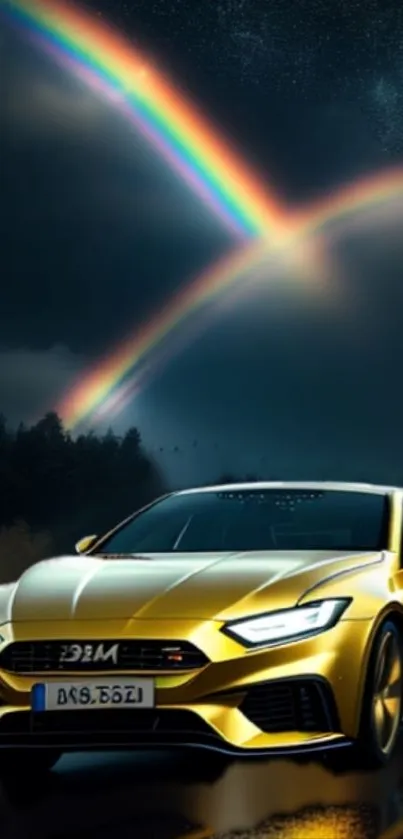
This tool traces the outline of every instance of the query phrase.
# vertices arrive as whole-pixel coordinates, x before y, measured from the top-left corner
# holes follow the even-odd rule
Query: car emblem
[[[108,647],[105,643],[94,644],[90,643],[84,644],[72,643],[74,644],[62,644],[59,658],[59,664],[64,663],[75,663],[86,664],[100,662],[111,662],[117,666],[118,660],[119,646],[118,642]]]

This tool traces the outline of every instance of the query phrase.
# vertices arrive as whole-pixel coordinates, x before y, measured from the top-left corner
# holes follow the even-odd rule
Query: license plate
[[[115,681],[94,679],[81,680],[76,682],[65,682],[41,683],[34,685],[32,692],[32,711],[39,712],[51,710],[56,711],[108,708],[154,708],[154,682],[150,679],[126,679],[122,678]]]

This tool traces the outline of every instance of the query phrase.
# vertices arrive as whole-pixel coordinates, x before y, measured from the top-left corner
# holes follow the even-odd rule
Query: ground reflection
[[[233,763],[217,779],[210,779],[196,757],[185,762],[167,753],[110,755],[72,755],[64,758],[46,783],[32,781],[28,789],[5,782],[2,786],[0,817],[2,839],[125,839],[230,839],[371,839],[403,839],[403,830],[395,827],[403,817],[403,742],[400,753],[388,768],[376,773],[348,773],[336,775],[315,762],[302,765],[284,761]]]

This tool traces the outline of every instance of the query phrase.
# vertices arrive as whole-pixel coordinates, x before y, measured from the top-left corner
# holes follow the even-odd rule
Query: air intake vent
[[[340,730],[338,724],[334,700],[328,685],[313,679],[307,680],[287,680],[261,684],[251,687],[239,708],[245,716],[260,729],[267,733],[287,731],[314,732],[336,732]]]

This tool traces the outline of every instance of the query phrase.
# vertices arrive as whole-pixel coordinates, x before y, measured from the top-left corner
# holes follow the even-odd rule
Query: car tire
[[[399,737],[403,706],[403,643],[402,634],[394,622],[388,619],[380,626],[372,643],[363,697],[359,733],[352,749],[328,755],[325,762],[334,770],[374,770],[385,766],[393,756]]]
[[[52,770],[61,757],[62,752],[56,750],[44,748],[39,749],[31,748],[27,749],[0,750],[0,775],[6,775],[10,778],[16,777],[27,776],[34,778],[45,775]]]

